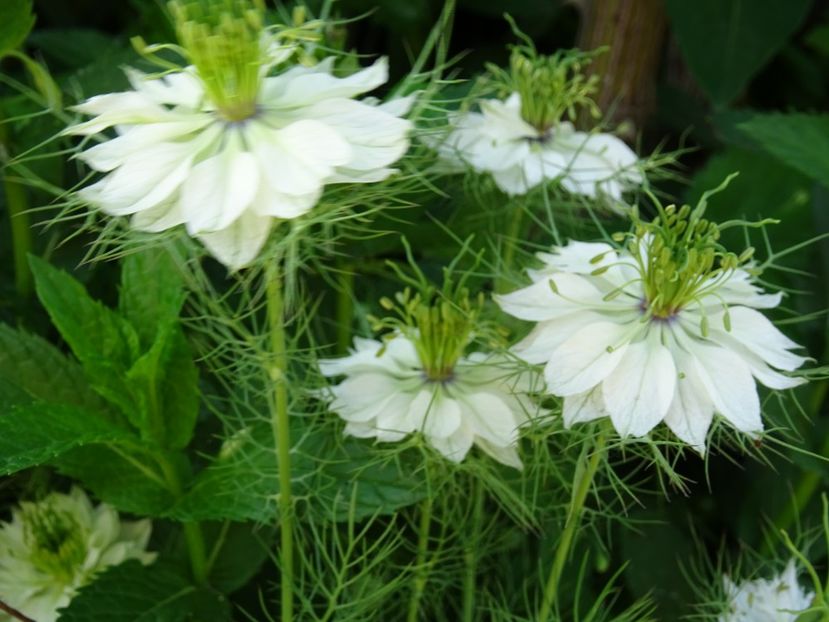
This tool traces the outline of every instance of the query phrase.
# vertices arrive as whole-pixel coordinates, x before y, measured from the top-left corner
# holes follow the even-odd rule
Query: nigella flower
[[[416,297],[414,301],[401,298],[401,302],[411,310],[414,322],[408,325],[394,324],[399,330],[385,341],[356,338],[351,355],[342,358],[319,361],[323,376],[345,378],[321,393],[329,402],[330,409],[346,421],[345,434],[387,442],[396,442],[415,432],[421,432],[427,443],[451,461],[461,462],[474,444],[500,463],[521,469],[521,461],[517,452],[519,429],[537,409],[527,395],[536,388],[532,372],[516,371],[515,362],[502,355],[475,352],[464,355],[474,321],[445,301],[430,307]]]
[[[718,617],[718,622],[794,622],[799,618],[799,614],[810,607],[815,594],[800,587],[797,577],[797,572],[794,560],[790,560],[785,569],[780,575],[770,579],[759,579],[736,584],[724,575],[723,580],[727,604],[726,610]]]
[[[584,79],[578,72],[582,58],[573,53],[544,57],[527,48],[515,48],[511,58],[511,73],[490,68],[511,92],[505,100],[485,99],[478,102],[481,112],[470,112],[450,118],[451,133],[437,145],[442,159],[453,168],[468,166],[479,172],[491,174],[497,186],[509,195],[523,195],[542,183],[556,179],[566,191],[590,197],[604,196],[611,199],[611,205],[620,201],[625,190],[643,182],[638,157],[621,139],[606,133],[576,131],[572,123],[561,118],[566,114],[572,114],[577,104],[593,106],[589,98],[595,81]]]
[[[79,588],[89,583],[98,572],[129,559],[136,559],[145,564],[151,563],[157,555],[146,551],[151,529],[151,521],[121,522],[115,509],[105,504],[94,506],[82,490],[75,488],[68,494],[52,493],[37,502],[24,502],[12,511],[12,522],[0,524],[0,600],[38,622],[53,622],[59,618],[58,610],[68,605]]]
[[[117,136],[87,149],[79,157],[93,169],[107,174],[100,181],[82,190],[79,197],[112,216],[131,215],[133,228],[154,233],[182,224],[227,266],[234,270],[252,262],[264,244],[275,219],[293,219],[306,213],[316,204],[325,185],[336,183],[365,183],[383,180],[396,171],[389,167],[407,151],[410,122],[401,118],[409,104],[405,99],[378,106],[374,100],[358,101],[352,98],[382,85],[389,77],[385,58],[347,77],[334,76],[334,59],[330,57],[313,66],[294,66],[270,77],[271,69],[290,55],[291,46],[263,29],[261,11],[243,0],[227,1],[224,6],[232,11],[218,17],[201,15],[195,5],[174,4],[179,41],[193,66],[150,76],[133,69],[126,70],[133,90],[93,97],[75,109],[95,118],[68,128],[67,134],[93,135],[113,127]]]
[[[639,223],[625,247],[577,242],[538,255],[544,267],[529,272],[533,285],[496,298],[503,310],[521,319],[539,322],[528,336],[513,349],[517,355],[532,363],[543,363],[548,391],[564,398],[563,415],[566,426],[608,415],[619,434],[642,437],[663,420],[676,436],[702,453],[713,414],[718,413],[736,429],[754,436],[763,430],[755,379],[773,389],[786,389],[804,382],[778,372],[797,370],[807,359],[790,351],[798,347],[757,310],[778,306],[782,294],[765,294],[752,280],[750,249],[737,258],[718,244],[719,228],[702,218],[703,205],[693,211],[686,205],[678,212],[670,205],[652,224]]]

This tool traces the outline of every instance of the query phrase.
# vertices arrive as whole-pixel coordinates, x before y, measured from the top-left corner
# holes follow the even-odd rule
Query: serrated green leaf
[[[26,392],[33,397],[54,402],[84,407],[100,412],[106,411],[107,404],[90,388],[80,365],[67,357],[47,341],[36,335],[4,325],[0,325],[0,377]]]
[[[52,460],[74,448],[93,443],[127,441],[132,439],[130,432],[105,420],[96,413],[74,406],[44,402],[33,402],[26,404],[2,404],[4,410],[0,416],[0,473],[8,474]]]
[[[811,0],[728,0],[666,0],[666,6],[676,38],[690,69],[713,102],[719,105],[727,104],[740,94],[751,79],[785,43],[803,20],[811,4]]]
[[[155,248],[127,256],[122,265],[122,272],[119,305],[122,314],[132,325],[139,336],[144,349],[148,349],[155,341],[159,328],[178,318],[185,296],[182,278],[169,251],[162,248]]]
[[[822,183],[826,183],[829,178],[829,115],[805,114],[773,114],[759,114],[737,124],[738,130],[758,144],[762,149],[785,164]]]
[[[102,573],[89,585],[81,589],[66,609],[62,609],[59,622],[88,622],[92,620],[106,620],[110,622],[183,622],[187,620],[209,620],[213,622],[222,622],[230,619],[230,606],[225,597],[211,589],[197,587],[178,569],[168,564],[156,563],[146,567],[136,560],[129,560]]]
[[[91,445],[71,450],[53,463],[60,472],[81,482],[100,499],[112,505],[119,510],[145,516],[163,516],[174,503],[174,499],[162,477],[157,464],[145,455],[122,448],[117,452],[113,449],[102,445]]]
[[[2,8],[2,19],[0,19],[0,59],[9,52],[21,46],[35,23],[35,18],[32,12],[32,0],[4,0]]]
[[[192,437],[199,409],[198,371],[193,360],[189,345],[175,319],[162,326],[151,349],[137,360],[127,375],[143,414],[142,431],[147,438],[151,438],[162,447],[173,449],[185,448]]]

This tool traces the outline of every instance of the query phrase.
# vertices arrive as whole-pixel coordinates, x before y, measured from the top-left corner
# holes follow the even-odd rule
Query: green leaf
[[[40,337],[21,330],[16,330],[6,325],[0,325],[0,377],[26,392],[34,398],[83,407],[100,412],[104,411],[107,407],[106,403],[91,389],[79,364],[67,357],[51,344]]]
[[[208,588],[200,588],[193,585],[180,570],[170,565],[161,563],[145,566],[135,560],[129,560],[102,573],[89,585],[81,589],[66,609],[62,609],[59,622],[88,622],[92,620],[106,620],[110,622],[182,622],[190,620],[208,620],[215,622],[230,620],[230,605],[224,596]]]
[[[74,406],[41,402],[34,402],[27,404],[2,404],[3,411],[0,415],[0,473],[8,474],[52,460],[75,447],[95,443],[130,440],[132,436],[129,432],[105,420],[95,413]]]
[[[755,115],[737,125],[739,130],[754,141],[765,151],[787,165],[822,183],[826,183],[829,178],[829,115],[805,114],[772,114]]]
[[[803,20],[812,2],[806,0],[666,0],[666,6],[677,40],[690,69],[713,102],[718,105],[727,104],[736,98],[752,78],[786,42]]]
[[[181,275],[169,251],[162,248],[155,248],[127,256],[122,265],[121,286],[119,304],[122,314],[132,325],[139,336],[144,349],[149,348],[156,340],[156,336],[160,327],[178,318],[185,296]]]
[[[40,29],[30,34],[29,44],[37,48],[46,58],[50,65],[54,63],[67,67],[79,68],[102,58],[109,58],[113,52],[120,51],[123,46],[119,41],[97,30],[80,28],[58,28]]]
[[[118,450],[102,445],[91,445],[75,449],[55,460],[54,464],[61,473],[80,481],[99,498],[122,511],[148,516],[163,516],[174,503],[174,499],[162,477],[157,465],[145,455],[122,448]]]
[[[35,19],[32,13],[32,0],[4,0],[2,10],[2,19],[0,19],[0,59],[10,51],[20,47],[35,23]]]
[[[146,438],[151,438],[163,448],[180,449],[186,447],[193,435],[199,407],[198,370],[193,360],[189,345],[175,319],[162,326],[151,349],[136,361],[128,373],[128,378],[142,412],[142,430]]]
[[[211,585],[225,594],[229,594],[241,588],[253,578],[267,558],[272,546],[272,541],[275,534],[273,528],[247,523],[232,523],[228,526],[208,580]],[[209,541],[216,541],[222,527],[205,532]]]

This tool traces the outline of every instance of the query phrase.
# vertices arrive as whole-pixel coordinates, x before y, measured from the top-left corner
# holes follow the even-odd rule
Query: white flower
[[[504,311],[521,319],[538,322],[528,336],[513,348],[516,354],[531,363],[546,363],[544,374],[549,392],[564,397],[563,416],[566,426],[608,415],[619,435],[642,437],[663,420],[676,436],[703,454],[707,432],[716,411],[739,431],[754,435],[763,430],[755,379],[772,389],[786,389],[804,382],[771,369],[793,371],[807,360],[789,351],[798,347],[756,309],[776,307],[782,295],[768,295],[755,286],[748,271],[724,260],[730,267],[714,268],[716,257],[703,245],[682,255],[663,241],[671,236],[648,234],[631,243],[637,254],[602,243],[573,242],[538,256],[544,267],[528,272],[534,284],[509,294],[495,297]]]
[[[798,583],[795,562],[791,559],[782,574],[772,579],[760,579],[744,582],[738,585],[732,582],[727,576],[722,577],[728,602],[726,611],[719,616],[718,622],[794,622],[799,618],[799,613],[809,608],[815,593],[803,589]]]
[[[521,117],[521,96],[516,92],[504,101],[494,99],[480,101],[481,113],[471,112],[452,118],[453,130],[438,148],[443,159],[457,167],[467,165],[480,172],[491,174],[498,187],[509,195],[522,195],[545,181],[558,180],[567,191],[590,197],[605,196],[615,201],[621,201],[624,190],[643,181],[636,154],[619,138],[606,133],[587,133],[576,131],[571,123],[563,121],[541,131]]]
[[[94,118],[70,127],[66,133],[92,135],[113,127],[117,135],[86,150],[79,157],[93,169],[107,174],[100,181],[80,191],[81,198],[112,216],[131,215],[133,228],[155,233],[184,223],[189,234],[201,240],[219,261],[234,270],[251,262],[265,243],[274,219],[293,219],[306,213],[317,203],[325,185],[336,183],[364,183],[381,181],[396,171],[389,167],[407,151],[410,122],[399,117],[406,113],[409,100],[398,100],[381,106],[352,99],[381,85],[388,79],[387,61],[382,58],[369,67],[343,78],[333,76],[333,57],[311,67],[295,66],[273,77],[248,76],[247,97],[226,95],[223,105],[215,78],[225,78],[230,69],[212,66],[208,81],[196,66],[160,77],[126,69],[133,90],[93,97],[75,109]],[[262,43],[255,69],[263,73],[276,61],[267,54],[284,54],[281,47]],[[209,50],[200,56],[210,60]]]
[[[151,521],[121,522],[117,512],[105,503],[94,507],[82,489],[74,488],[69,494],[52,493],[37,503],[24,502],[12,511],[12,521],[0,526],[0,600],[38,622],[53,622],[58,619],[58,609],[67,606],[79,588],[90,582],[96,573],[129,559],[136,559],[147,565],[155,559],[155,554],[146,551],[151,529]]]
[[[384,442],[397,442],[413,432],[421,432],[429,444],[451,461],[461,462],[474,444],[499,462],[520,469],[521,462],[516,449],[520,427],[536,409],[527,396],[532,387],[532,374],[516,373],[505,357],[476,352],[460,358],[444,378],[430,379],[412,341],[400,333],[387,342],[357,338],[351,356],[320,361],[321,372],[327,377],[346,376],[343,380],[324,393],[330,401],[330,409],[346,421],[345,433],[362,438],[374,438]]]

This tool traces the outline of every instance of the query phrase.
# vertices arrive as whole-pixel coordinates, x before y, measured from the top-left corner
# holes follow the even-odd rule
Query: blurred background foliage
[[[711,201],[710,215],[720,220],[773,218],[781,221],[767,230],[772,249],[778,253],[829,231],[829,68],[829,3],[821,0],[459,0],[450,51],[452,77],[474,78],[487,62],[504,64],[514,36],[502,14],[510,13],[543,53],[576,46],[587,49],[608,46],[594,68],[603,75],[598,100],[611,120],[644,156],[656,148],[680,150],[678,174],[657,189],[673,200],[693,202],[736,170],[740,175]],[[823,457],[824,461],[786,448],[780,441],[763,448],[764,462],[737,453],[713,455],[705,462],[690,455],[676,468],[690,480],[689,492],[643,497],[641,506],[630,508],[631,523],[609,534],[610,559],[599,555],[594,571],[607,574],[629,560],[624,582],[629,600],[650,593],[658,603],[660,620],[676,620],[695,597],[689,586],[689,560],[702,548],[715,555],[718,550],[762,549],[767,528],[806,529],[820,519],[818,492],[825,489],[829,470],[829,418],[824,380],[796,392],[800,408],[770,400],[765,404],[768,420],[795,428],[779,438]],[[153,1],[35,0],[36,25],[22,47],[30,57],[47,66],[68,105],[94,94],[126,87],[120,66],[139,62],[128,38],[139,34],[149,42],[173,39],[162,3]],[[340,0],[334,3],[335,16],[360,19],[343,25],[347,46],[367,55],[388,54],[394,79],[405,74],[441,12],[443,0]],[[829,306],[829,242],[820,239],[778,259],[763,278],[794,293],[778,316],[789,333],[823,364],[829,347],[825,309]],[[0,116],[21,121],[0,125],[1,155],[23,155],[63,128],[61,115],[42,114],[45,105],[59,108],[60,102],[48,101],[49,89],[14,56],[2,60],[2,72],[10,78],[0,85]],[[48,335],[48,322],[24,283],[15,282],[8,211],[9,197],[21,195],[30,209],[46,205],[53,198],[50,191],[22,185],[7,174],[0,199],[0,319]],[[71,269],[99,299],[116,300],[116,267],[103,263],[76,269],[90,240],[81,235],[61,244],[74,231],[72,223],[46,229],[37,227],[50,213],[33,212],[34,252]],[[77,182],[78,165],[47,157],[25,163],[48,185],[63,189]],[[439,263],[457,250],[441,229],[424,233],[424,220],[400,211],[395,218],[420,222],[419,256]],[[400,249],[396,239],[344,250],[364,264]],[[433,197],[424,210],[438,221],[447,221],[454,207]],[[0,45],[12,48],[21,42],[4,41],[3,19],[14,13],[17,0],[1,0],[0,5]],[[751,233],[760,258],[768,256],[761,235]],[[358,299],[372,299],[373,290],[356,291]],[[15,495],[9,482],[0,484],[8,497]]]

